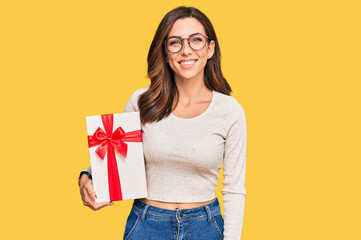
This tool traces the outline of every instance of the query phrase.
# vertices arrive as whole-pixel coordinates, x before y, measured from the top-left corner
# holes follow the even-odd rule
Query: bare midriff
[[[153,206],[166,209],[175,210],[180,209],[184,209],[200,207],[204,205],[206,205],[214,201],[214,199],[212,200],[207,201],[203,202],[185,203],[180,203],[164,202],[142,198],[143,199],[138,199],[141,200],[141,201]]]

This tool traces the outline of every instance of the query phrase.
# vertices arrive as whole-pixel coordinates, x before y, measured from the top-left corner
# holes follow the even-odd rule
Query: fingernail
[[[108,206],[109,205],[111,205],[111,206],[115,204],[113,202],[109,202]]]

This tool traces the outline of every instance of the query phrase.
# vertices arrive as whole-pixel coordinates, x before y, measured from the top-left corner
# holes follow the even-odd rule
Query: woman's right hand
[[[89,207],[90,208],[95,211],[109,205],[115,205],[113,204],[115,203],[106,201],[104,202],[98,202],[100,203],[95,202],[96,196],[92,183],[92,180],[85,174],[84,173],[78,181],[78,184],[80,188],[80,191],[82,199],[84,205]]]

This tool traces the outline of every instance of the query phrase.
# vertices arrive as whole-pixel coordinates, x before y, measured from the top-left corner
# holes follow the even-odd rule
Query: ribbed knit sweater
[[[239,240],[241,236],[243,221],[246,191],[245,186],[247,132],[245,114],[243,108],[234,97],[213,91],[213,98],[207,109],[198,116],[191,118],[181,118],[171,114],[160,121],[142,125],[142,133],[148,193],[147,199],[168,202],[176,202],[183,203],[208,201],[216,198],[215,191],[219,175],[219,170],[223,162],[224,187],[221,191],[223,196],[224,240]],[[150,87],[135,90],[125,107],[124,112],[138,111],[138,97]],[[87,171],[91,172],[89,167]]]

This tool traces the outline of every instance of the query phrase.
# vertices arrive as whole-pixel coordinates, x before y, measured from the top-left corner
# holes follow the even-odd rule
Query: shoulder
[[[217,99],[216,104],[217,109],[223,113],[221,114],[223,114],[227,116],[233,116],[233,117],[237,118],[241,117],[245,115],[245,112],[243,107],[237,100],[237,99],[232,96],[224,94],[219,92],[215,92],[216,94]]]
[[[139,96],[145,92],[149,89],[149,86],[145,88],[142,88],[135,90],[132,94],[130,98],[135,100],[135,99],[137,100]]]
[[[217,92],[216,104],[217,118],[221,120],[221,125],[226,132],[225,136],[233,138],[230,136],[244,136],[247,134],[246,119],[245,112],[243,106],[239,103],[235,97]]]
[[[139,97],[142,93],[146,92],[149,88],[149,85],[148,87],[135,90],[131,95],[127,103],[126,104],[124,111],[125,112],[135,111],[139,111],[138,108],[138,103]]]

